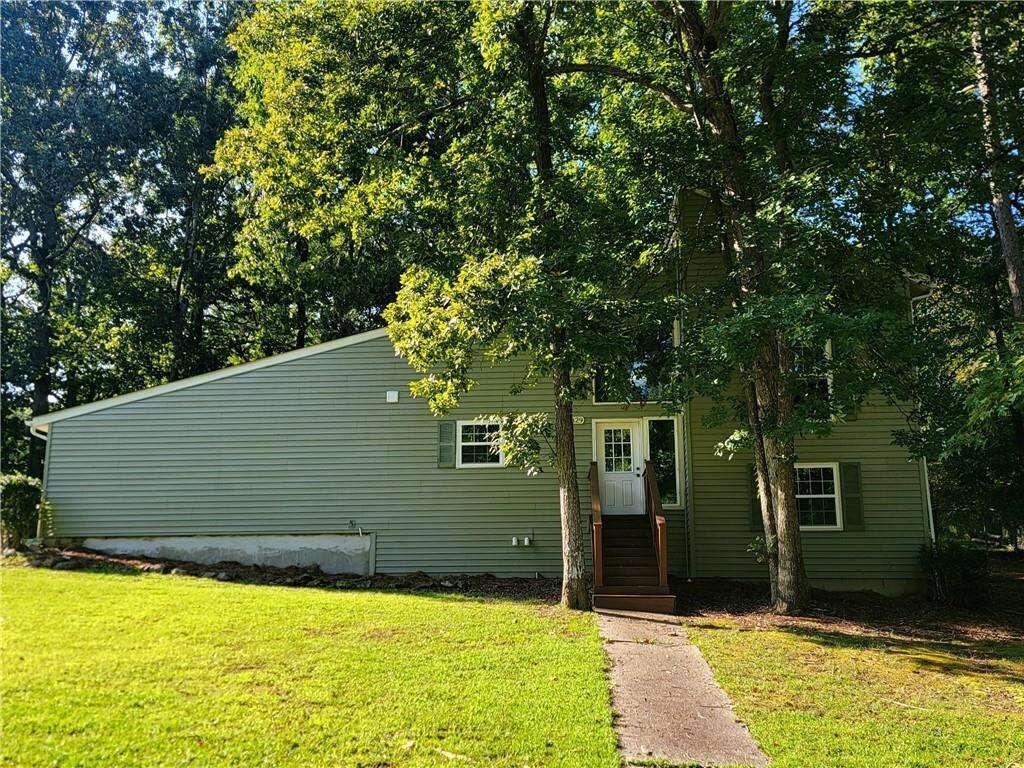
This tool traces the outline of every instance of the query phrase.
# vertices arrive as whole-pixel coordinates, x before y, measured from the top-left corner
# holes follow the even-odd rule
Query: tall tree
[[[725,399],[737,395],[735,412],[746,426],[722,446],[727,452],[741,446],[752,450],[767,542],[773,604],[779,611],[799,611],[805,602],[806,582],[793,485],[797,436],[829,432],[834,421],[848,415],[879,380],[868,363],[881,357],[876,347],[903,334],[901,315],[907,310],[898,265],[882,251],[855,248],[858,231],[845,206],[852,169],[847,158],[856,84],[856,41],[849,21],[822,5],[796,6],[787,2],[736,5],[714,1],[703,3],[651,2],[642,15],[632,3],[595,9],[595,35],[552,68],[560,76],[598,78],[606,84],[601,103],[629,100],[633,116],[655,126],[671,126],[675,135],[658,139],[670,154],[655,163],[675,171],[680,198],[698,195],[707,201],[703,218],[710,238],[699,247],[718,253],[723,281],[691,282],[680,293],[683,332],[673,387],[678,403],[699,391]],[[828,395],[806,395],[806,383],[820,377],[832,380]],[[684,230],[676,239],[694,241],[700,235]],[[662,169],[658,180],[672,176]]]
[[[152,64],[146,42],[147,14],[136,13],[130,4],[22,3],[6,3],[3,12],[3,119],[2,180],[6,211],[2,254],[11,272],[5,288],[18,295],[28,324],[26,377],[31,389],[31,414],[48,412],[59,382],[68,372],[55,355],[55,331],[62,315],[79,305],[97,271],[82,268],[101,255],[103,231],[118,215],[117,204],[123,200],[118,176],[139,160],[140,148],[162,120],[162,76]],[[42,468],[42,444],[37,440],[30,451],[29,470],[39,476]]]
[[[935,506],[941,527],[980,532],[988,524],[1020,527],[1024,511],[1017,500],[1024,497],[1024,340],[1018,315],[1024,164],[1021,130],[1024,118],[1024,52],[1020,45],[1024,22],[1015,3],[947,3],[915,7],[850,6],[863,40],[866,88],[856,129],[862,172],[856,186],[856,206],[869,231],[903,257],[932,294],[917,304],[916,329],[923,355],[918,367],[912,423],[899,439],[932,461]]]
[[[234,247],[241,220],[235,205],[237,190],[226,178],[210,178],[204,171],[213,161],[216,144],[235,119],[236,95],[227,72],[235,59],[226,37],[248,10],[244,3],[205,2],[156,6],[150,29],[151,56],[165,74],[164,102],[168,115],[166,126],[144,146],[145,161],[124,174],[122,185],[132,200],[111,235],[108,250],[114,266],[114,286],[106,302],[125,323],[119,334],[122,343],[143,350],[134,364],[142,381],[132,382],[126,372],[124,386],[130,388],[183,377],[221,367],[232,359],[250,357],[246,349],[258,324],[249,307],[253,292],[243,279],[230,275],[236,260]],[[118,362],[127,363],[125,350],[121,349]]]
[[[454,408],[474,383],[474,363],[528,360],[523,385],[546,382],[553,395],[553,413],[512,415],[504,437],[550,431],[554,450],[543,459],[553,465],[558,483],[563,535],[563,601],[578,608],[587,605],[578,478],[574,449],[572,401],[588,392],[594,365],[622,349],[624,307],[635,300],[634,282],[648,279],[650,269],[637,269],[639,248],[623,226],[610,179],[595,165],[591,89],[553,86],[549,70],[565,37],[572,32],[577,10],[548,3],[450,5],[338,3],[311,3],[264,6],[235,39],[240,52],[239,83],[248,94],[245,129],[230,134],[218,154],[222,167],[248,180],[256,216],[250,219],[251,263],[262,269],[287,269],[288,250],[265,245],[305,236],[314,264],[331,255],[341,273],[380,264],[381,274],[405,273],[396,303],[385,313],[397,350],[427,376],[412,387],[439,414]],[[540,467],[535,450],[520,452],[534,470]]]
[[[377,7],[340,4],[263,4],[231,39],[240,59],[232,78],[240,95],[239,122],[219,145],[212,179],[228,179],[240,189],[239,207],[243,220],[233,273],[251,284],[258,295],[255,301],[265,323],[260,342],[268,353],[379,326],[381,312],[397,290],[403,252],[390,217],[408,214],[388,206],[398,198],[372,200],[357,183],[374,157],[366,153],[376,146],[400,146],[406,159],[414,158],[421,149],[450,139],[418,135],[418,123],[389,122],[421,84],[396,82],[393,70],[400,62],[388,36],[403,34],[403,28],[367,27],[368,37],[354,38],[350,31],[364,17],[373,17]],[[442,41],[428,41],[438,58],[422,72],[443,72],[451,58]],[[374,85],[381,88],[372,112],[359,113],[359,101]],[[342,82],[338,75],[351,69],[368,78],[365,82]],[[444,12],[433,25],[426,14],[417,19],[431,29],[444,30]],[[425,227],[418,241],[428,241]]]

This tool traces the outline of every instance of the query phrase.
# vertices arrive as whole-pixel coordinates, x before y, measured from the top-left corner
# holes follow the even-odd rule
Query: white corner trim
[[[46,426],[55,422],[181,390],[261,369],[339,349],[387,336],[387,328],[382,328],[361,333],[234,366],[83,405],[41,415],[26,422],[35,436],[42,437],[36,432],[47,433]]]
[[[931,496],[929,472],[927,461],[923,456],[920,461],[923,472],[924,496],[925,508],[930,537],[931,542],[936,542],[936,535],[934,513]]]

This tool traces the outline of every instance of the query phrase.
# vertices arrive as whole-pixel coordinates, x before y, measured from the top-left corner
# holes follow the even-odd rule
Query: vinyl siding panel
[[[51,425],[47,492],[55,507],[57,536],[147,536],[197,534],[326,533],[360,529],[376,532],[378,571],[483,572],[524,576],[561,574],[560,527],[556,487],[552,471],[533,478],[511,468],[438,469],[437,464],[438,424],[422,402],[409,397],[408,382],[416,377],[384,337],[63,420]],[[523,368],[514,365],[480,370],[477,387],[448,419],[468,419],[500,410],[551,411],[551,397],[543,387],[509,395]],[[577,428],[585,540],[589,548],[587,472],[592,453],[590,418],[596,415],[622,416],[621,407],[580,404],[588,423]],[[684,546],[677,536],[672,551],[679,573],[685,572]],[[511,547],[512,536],[531,536],[532,547]],[[386,390],[400,391],[398,404],[385,403]]]
[[[919,462],[912,461],[905,450],[892,444],[891,432],[904,424],[896,407],[873,403],[862,410],[857,419],[838,425],[830,436],[798,441],[798,462],[860,462],[865,525],[863,531],[805,531],[801,533],[808,577],[821,586],[850,588],[903,589],[920,579],[919,552],[929,533]],[[715,445],[732,430],[726,427],[708,429],[700,425],[711,404],[700,399],[691,404],[694,511],[694,551],[693,574],[698,577],[765,578],[765,571],[746,550],[757,533],[751,528],[748,472],[751,456],[737,456],[730,460],[715,455]]]
[[[376,532],[378,571],[491,572],[510,575],[559,574],[561,567],[557,493],[551,472],[532,478],[512,469],[441,469],[437,468],[437,423],[423,403],[409,397],[408,382],[416,377],[384,337],[56,422],[52,424],[47,491],[56,508],[56,535],[69,537],[239,533],[325,533],[361,529]],[[516,397],[507,394],[520,371],[513,366],[480,371],[478,387],[450,419],[468,419],[501,409],[548,410],[551,400],[536,388]],[[535,545],[512,548],[511,537],[530,535]],[[385,391],[399,390],[399,404],[386,404]]]
[[[422,401],[411,399],[407,384],[416,377],[385,338],[377,338],[51,423],[45,488],[55,507],[56,534],[63,537],[343,532],[359,528],[377,533],[378,571],[489,572],[505,575],[561,574],[560,528],[555,480],[550,470],[532,478],[512,468],[438,469],[437,424]],[[801,447],[801,459],[862,461],[866,527],[863,533],[807,533],[805,539],[809,573],[819,579],[886,579],[913,576],[924,527],[921,477],[902,451],[890,446],[889,433],[900,421],[896,412],[876,406],[826,439]],[[708,431],[699,425],[708,403],[694,402],[689,447],[677,418],[681,464],[688,449],[693,478],[681,477],[693,502],[692,522],[683,509],[668,509],[670,571],[677,575],[763,577],[745,550],[751,539],[745,460],[729,462],[714,455],[714,446],[728,430]],[[551,397],[547,385],[510,395],[523,370],[513,365],[480,370],[477,385],[450,419],[470,419],[500,410],[551,411]],[[593,456],[593,420],[664,415],[656,405],[643,408],[577,402],[576,446],[588,560],[590,498],[586,474]],[[532,547],[511,547],[512,536],[532,538]],[[399,390],[398,404],[385,403],[386,390]]]

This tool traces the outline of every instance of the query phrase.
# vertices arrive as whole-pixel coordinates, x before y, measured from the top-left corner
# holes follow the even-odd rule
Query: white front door
[[[610,420],[596,422],[595,432],[602,510],[604,514],[644,514],[642,445],[641,436],[641,422],[637,420]]]

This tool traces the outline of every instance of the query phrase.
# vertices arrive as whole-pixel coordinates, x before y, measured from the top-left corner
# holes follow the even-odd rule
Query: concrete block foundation
[[[84,548],[116,555],[133,555],[214,565],[223,562],[235,562],[245,565],[319,567],[324,573],[372,575],[375,571],[375,533],[353,533],[347,534],[299,535],[244,535],[84,538]]]

